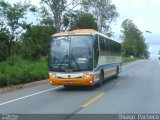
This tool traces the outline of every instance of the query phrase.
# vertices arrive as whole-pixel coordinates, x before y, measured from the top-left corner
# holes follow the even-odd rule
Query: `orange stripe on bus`
[[[108,70],[104,72],[104,77],[114,73],[117,71],[114,69],[110,69],[112,70]],[[94,78],[97,79],[99,79],[99,73],[95,74],[94,73]]]

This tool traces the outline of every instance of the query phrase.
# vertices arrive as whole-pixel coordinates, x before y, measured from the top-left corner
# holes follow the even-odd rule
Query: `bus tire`
[[[116,71],[116,73],[114,77],[115,77],[116,80],[118,78],[119,70],[119,66],[117,66]]]
[[[64,85],[64,88],[69,89],[67,88],[71,88],[71,86],[69,85]]]
[[[98,87],[102,86],[104,79],[104,74],[103,69],[100,74],[99,79]]]

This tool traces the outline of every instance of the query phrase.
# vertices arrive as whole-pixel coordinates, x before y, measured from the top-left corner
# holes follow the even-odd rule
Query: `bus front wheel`
[[[102,86],[104,79],[104,73],[103,70],[100,74],[99,79],[98,87],[99,85],[99,87]]]
[[[71,86],[69,85],[64,85],[64,88],[69,89],[67,88],[71,88]]]

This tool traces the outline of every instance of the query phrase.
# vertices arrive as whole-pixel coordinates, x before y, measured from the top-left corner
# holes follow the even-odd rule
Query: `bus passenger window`
[[[98,63],[99,54],[98,41],[98,35],[95,36],[94,45],[94,68],[96,68]]]

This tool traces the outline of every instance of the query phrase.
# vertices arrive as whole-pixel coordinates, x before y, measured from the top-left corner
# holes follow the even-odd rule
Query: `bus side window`
[[[108,52],[109,50],[109,42],[108,38],[105,38],[105,52]]]
[[[93,44],[94,48],[94,68],[96,68],[98,63],[99,54],[98,41],[98,35],[95,35],[94,46]]]

